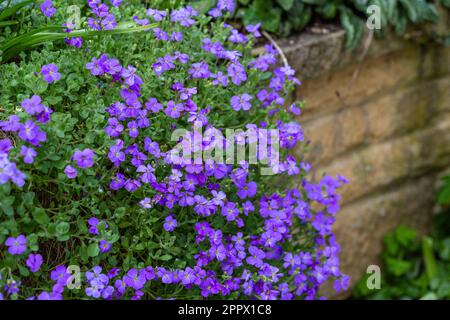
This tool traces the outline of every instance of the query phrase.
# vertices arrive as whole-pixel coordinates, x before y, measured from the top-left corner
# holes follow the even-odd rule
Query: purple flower
[[[169,40],[169,37],[167,33],[161,29],[159,28],[155,28],[154,27],[153,32],[156,38],[160,40],[165,41]]]
[[[79,48],[81,48],[83,41],[84,40],[80,37],[73,37],[69,38],[66,38],[64,39],[67,44],[74,47]]]
[[[222,14],[221,10],[216,7],[214,8],[212,8],[208,13],[208,15],[212,16],[213,18],[217,18],[222,16]]]
[[[235,204],[233,202],[229,202],[223,207],[222,208],[222,215],[226,217],[227,221],[233,221],[237,218],[239,214],[239,210],[237,209]]]
[[[122,70],[122,66],[120,64],[119,60],[115,59],[110,59],[106,58],[103,64],[103,68],[105,72],[111,75],[115,75],[120,74]]]
[[[182,32],[173,32],[171,35],[169,40],[172,42],[174,41],[179,42],[181,42],[183,38],[183,36]]]
[[[151,8],[147,10],[146,14],[151,17],[156,21],[162,21],[165,16],[166,18],[167,13],[165,11],[152,9]]]
[[[132,138],[134,138],[138,137],[139,133],[139,127],[137,122],[135,121],[130,121],[127,125],[129,132],[129,136]]]
[[[89,226],[89,231],[91,234],[98,235],[99,233],[98,226],[100,222],[97,217],[92,217],[88,219],[87,222]]]
[[[96,76],[104,74],[105,71],[104,70],[102,65],[102,61],[94,57],[91,61],[86,64],[86,69],[90,70],[92,75]]]
[[[165,284],[170,284],[174,282],[174,273],[173,273],[169,271],[164,269],[165,268],[160,268],[159,272],[158,270],[158,275],[161,279],[161,282]]]
[[[96,5],[91,7],[92,11],[92,13],[99,17],[106,17],[109,13],[109,9],[107,5],[103,3],[99,3]]]
[[[253,202],[247,201],[244,203],[243,204],[244,214],[247,215],[251,212],[253,212],[255,209],[252,203]]]
[[[226,75],[219,71],[217,74],[212,74],[211,77],[214,78],[213,82],[211,83],[216,86],[220,84],[221,85],[224,87],[226,87],[228,84],[228,79],[227,75]]]
[[[101,253],[105,253],[110,251],[111,247],[111,243],[107,242],[109,241],[104,240],[100,240],[99,243],[99,248]]]
[[[41,3],[40,8],[41,12],[47,17],[51,17],[52,16],[56,13],[56,9],[53,6],[53,4],[51,0],[45,0]]]
[[[209,251],[210,255],[215,258],[219,261],[223,261],[226,257],[226,251],[225,247],[221,244],[217,246],[211,246],[211,247]]]
[[[257,191],[257,184],[254,182],[252,181],[240,187],[237,193],[238,197],[242,199],[250,198],[255,196]]]
[[[239,32],[238,30],[234,29],[232,31],[231,29],[231,34],[229,38],[229,41],[233,43],[246,43],[248,40],[246,36],[240,33]]]
[[[38,126],[32,121],[28,119],[25,124],[21,126],[18,136],[24,141],[28,142],[34,145],[35,146],[39,146],[40,142],[42,142],[46,140],[46,133],[40,130]]]
[[[239,86],[240,85],[247,80],[247,75],[244,68],[241,64],[237,62],[233,62],[228,66],[227,71],[228,71],[228,75],[232,80],[234,84]]]
[[[180,278],[183,285],[186,286],[191,284],[194,283],[197,278],[195,274],[193,269],[189,267],[187,267],[182,273]]]
[[[141,185],[141,184],[138,180],[134,179],[129,179],[127,180],[126,180],[124,185],[125,189],[129,192],[133,192],[139,189]]]
[[[61,76],[59,72],[58,71],[58,66],[53,63],[50,64],[42,66],[42,67],[40,72],[42,76],[43,74],[43,78],[47,83],[51,84],[50,83],[60,80]]]
[[[115,7],[119,7],[121,5],[122,1],[123,0],[110,0],[111,4]]]
[[[248,250],[250,256],[246,258],[246,262],[251,265],[253,265],[258,268],[262,266],[263,264],[263,259],[265,258],[265,254],[264,251],[261,250],[254,246],[250,246]]]
[[[15,184],[20,187],[24,186],[25,180],[25,176],[16,166],[16,164],[9,161],[7,154],[3,153],[0,153],[0,184],[4,184],[10,180]]]
[[[73,160],[75,161],[80,168],[89,168],[93,166],[94,162],[94,151],[88,148],[87,148],[82,151],[78,150],[76,150],[73,156]]]
[[[9,152],[12,147],[12,143],[10,139],[6,138],[0,140],[0,154],[9,154]]]
[[[105,285],[100,281],[96,279],[90,281],[90,286],[85,289],[85,291],[86,295],[95,298],[100,298],[101,294],[101,293],[105,287]]]
[[[117,119],[113,117],[108,119],[108,125],[105,129],[105,131],[109,136],[114,137],[118,137],[122,131],[123,131],[124,127]]]
[[[253,36],[257,37],[261,37],[261,33],[259,31],[260,26],[261,28],[261,23],[257,23],[256,25],[248,25],[247,24],[246,29],[248,32],[253,34]]]
[[[67,268],[63,265],[59,265],[51,272],[50,276],[51,280],[56,281],[60,284],[60,285],[65,286],[67,281],[71,274],[67,273]]]
[[[17,294],[20,290],[19,288],[20,284],[21,283],[14,280],[10,280],[5,286],[6,294],[8,295],[12,295]]]
[[[350,279],[351,278],[347,275],[343,275],[342,278],[335,280],[334,284],[334,288],[339,294],[339,292],[347,290],[349,285]]]
[[[41,97],[37,95],[33,95],[30,99],[24,99],[21,104],[21,105],[25,111],[26,112],[30,115],[33,115],[41,113],[44,109],[43,105],[40,103],[42,102]]]
[[[152,203],[150,198],[145,198],[139,202],[139,204],[142,208],[147,209],[153,208],[152,207]]]
[[[136,74],[136,68],[130,65],[128,65],[128,67],[122,69],[121,75],[124,80],[125,84],[129,85],[127,86],[132,86],[136,84],[138,85],[143,84],[143,82],[141,78]]]
[[[217,4],[217,8],[220,10],[224,11],[233,12],[235,8],[235,0],[218,0]]]
[[[44,105],[43,104],[43,108],[44,110],[40,113],[36,115],[36,120],[41,123],[47,123],[50,119],[50,117],[53,112],[53,110],[48,107]]]
[[[173,118],[178,118],[181,116],[181,112],[183,112],[184,108],[182,104],[180,103],[176,103],[172,100],[168,102],[165,110],[165,114],[170,117]]]
[[[188,6],[189,7],[179,9],[177,10],[173,10],[171,14],[171,21],[173,22],[177,21],[181,24],[180,25],[185,27],[189,27],[195,23],[195,20],[190,17],[195,16],[199,15],[198,14],[192,7]]]
[[[104,18],[102,19],[100,23],[104,30],[113,30],[117,25],[117,23],[114,16],[115,15],[109,14]]]
[[[134,16],[133,19],[137,25],[145,26],[149,25],[149,20],[147,19],[139,19],[138,16]]]
[[[26,259],[26,264],[28,267],[30,271],[34,273],[38,271],[43,262],[43,259],[41,255],[39,254],[30,254],[28,257],[27,261]]]
[[[159,76],[165,72],[165,71],[170,69],[160,60],[157,61],[157,62],[152,65],[152,67],[156,75]]]
[[[175,218],[172,218],[174,217],[170,215],[166,217],[164,225],[164,229],[169,232],[173,231],[177,226],[177,222]]]
[[[157,113],[163,109],[163,105],[158,102],[156,98],[150,98],[145,104],[147,110],[148,110],[154,113]]]
[[[155,171],[153,167],[150,164],[146,165],[139,165],[136,171],[143,174],[140,177],[141,181],[144,183],[151,183],[156,181],[156,178],[154,174],[152,173]]]
[[[30,147],[22,146],[21,149],[20,153],[23,157],[23,159],[24,163],[29,164],[33,163],[34,159],[35,158],[37,154],[35,150],[34,149]]]
[[[64,172],[69,179],[73,179],[77,177],[77,173],[76,169],[69,165],[68,164],[64,170]]]
[[[122,150],[122,147],[119,145],[113,145],[115,146],[111,146],[108,155],[108,157],[113,164],[117,167],[119,167],[121,162],[125,161],[125,154]]]
[[[241,110],[241,109],[246,111],[250,110],[252,106],[250,102],[252,98],[249,94],[245,93],[243,95],[239,96],[233,96],[231,99],[231,105],[234,110],[237,111]]]
[[[0,128],[4,131],[18,131],[21,127],[20,119],[19,117],[15,115],[10,115],[7,121],[0,121]]]
[[[188,72],[192,77],[193,78],[208,78],[210,75],[209,67],[207,63],[202,61],[202,62],[192,64],[191,69],[190,68]]]
[[[110,184],[110,189],[113,190],[118,190],[124,186],[126,180],[124,175],[120,173],[117,173],[116,177],[113,179],[112,180]]]
[[[295,115],[300,115],[301,113],[301,109],[294,103],[292,103],[288,109],[289,112]]]
[[[101,30],[102,26],[101,28],[100,21],[91,17],[90,16],[87,20],[87,23],[89,27],[95,30]]]
[[[145,273],[141,272],[138,272],[138,270],[134,268],[131,268],[124,277],[123,280],[127,286],[134,288],[136,290],[142,289],[144,287],[146,280]]]
[[[27,240],[25,236],[21,234],[17,238],[11,237],[8,238],[5,242],[5,244],[8,248],[8,252],[13,255],[19,255],[23,253],[27,250]]]

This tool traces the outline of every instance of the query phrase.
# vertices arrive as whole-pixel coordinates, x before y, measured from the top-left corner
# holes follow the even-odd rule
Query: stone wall
[[[364,40],[360,49],[352,53],[345,51],[345,33],[339,30],[321,34],[304,34],[297,38],[283,40],[282,47],[289,62],[297,71],[303,84],[296,93],[297,98],[306,102],[306,108],[299,118],[307,137],[311,142],[308,158],[313,164],[315,177],[324,174],[342,174],[350,180],[350,184],[341,190],[343,207],[337,218],[335,232],[342,247],[341,260],[343,271],[351,276],[353,285],[370,264],[379,264],[378,256],[381,250],[383,236],[400,224],[405,224],[425,232],[429,230],[432,214],[438,176],[450,166],[450,49],[431,44],[423,45],[392,38],[381,40]]]

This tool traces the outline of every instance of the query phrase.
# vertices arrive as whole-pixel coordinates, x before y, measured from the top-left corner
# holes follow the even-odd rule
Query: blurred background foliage
[[[237,6],[235,13],[235,17],[242,20],[246,24],[253,24],[261,22],[264,30],[274,33],[280,36],[285,37],[302,30],[315,21],[329,22],[339,24],[347,31],[347,47],[351,49],[358,45],[363,35],[366,21],[369,14],[367,9],[372,5],[377,5],[381,11],[381,29],[374,32],[380,37],[384,36],[387,30],[393,29],[397,35],[404,35],[409,26],[416,26],[427,23],[437,23],[440,18],[438,7],[450,8],[450,0],[437,0],[433,1],[419,0],[236,0]],[[189,0],[198,8],[206,12],[215,5],[216,0]],[[161,3],[168,5],[174,1],[166,0]],[[449,41],[446,33],[444,41]]]
[[[370,290],[367,286],[367,279],[370,275],[366,275],[360,279],[353,291],[352,297],[356,299],[423,299],[427,300],[450,299],[450,174],[442,178],[442,186],[437,197],[437,202],[440,206],[440,213],[435,216],[433,230],[430,235],[419,237],[417,231],[402,225],[384,237],[384,250],[381,256],[382,264],[381,269],[382,273],[381,290]]]

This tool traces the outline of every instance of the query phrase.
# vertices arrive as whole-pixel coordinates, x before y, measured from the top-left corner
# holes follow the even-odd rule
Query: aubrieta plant
[[[225,22],[234,6],[233,0],[219,0],[213,14],[201,14],[189,5],[165,11],[146,7],[138,1],[44,1],[21,9],[31,20],[22,24],[22,28],[35,28],[42,24],[65,25],[67,34],[66,41],[49,43],[0,66],[1,95],[0,102],[0,297],[6,299],[274,299],[318,299],[321,285],[331,279],[337,291],[346,289],[350,278],[340,272],[338,254],[340,249],[331,230],[341,199],[335,190],[348,181],[343,177],[324,176],[317,184],[305,178],[311,166],[302,159],[295,159],[291,154],[295,147],[297,156],[307,146],[300,126],[292,118],[300,113],[301,103],[290,103],[292,91],[299,83],[289,65],[277,65],[278,51],[271,45],[265,45],[262,53],[255,55],[252,49],[263,42],[257,26],[248,26],[245,31]],[[203,161],[179,162],[172,155],[177,146],[190,144],[200,131],[223,132],[228,129],[241,130],[233,141],[223,141],[205,133],[193,148],[197,152],[210,151],[211,146],[226,151],[235,143],[248,149],[252,143],[258,143],[257,161],[243,160],[233,162],[208,159]],[[107,34],[87,39],[71,35],[79,29],[111,30],[129,22],[149,28],[133,34]],[[258,144],[268,130],[277,133],[279,153],[270,138],[267,152]],[[79,10],[79,25],[69,18],[68,7],[75,5]],[[175,140],[172,133],[183,128],[187,133]],[[261,168],[269,166],[273,175],[261,175]]]

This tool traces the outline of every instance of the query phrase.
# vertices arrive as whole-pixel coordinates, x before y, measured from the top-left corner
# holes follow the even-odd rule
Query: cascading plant
[[[290,103],[292,91],[299,83],[291,66],[277,64],[278,51],[269,43],[257,57],[251,51],[261,36],[257,26],[250,25],[243,31],[225,21],[234,4],[231,0],[218,2],[214,16],[201,14],[189,6],[166,10],[147,8],[139,1],[53,1],[46,0],[37,6],[23,7],[24,17],[23,26],[65,25],[66,42],[46,42],[0,66],[0,295],[4,299],[171,299],[221,298],[226,299],[317,299],[322,284],[330,278],[338,291],[345,289],[350,279],[339,270],[339,248],[331,229],[339,208],[338,188],[347,182],[344,177],[323,176],[317,184],[306,178],[311,166],[302,158],[306,145],[301,126],[293,119],[300,114],[301,102]],[[79,30],[115,30],[119,24],[131,22],[144,30],[128,34],[110,33],[83,39]],[[68,5],[78,5],[80,14],[80,26],[73,25],[66,15]],[[234,159],[234,150],[243,150],[246,158]]]

